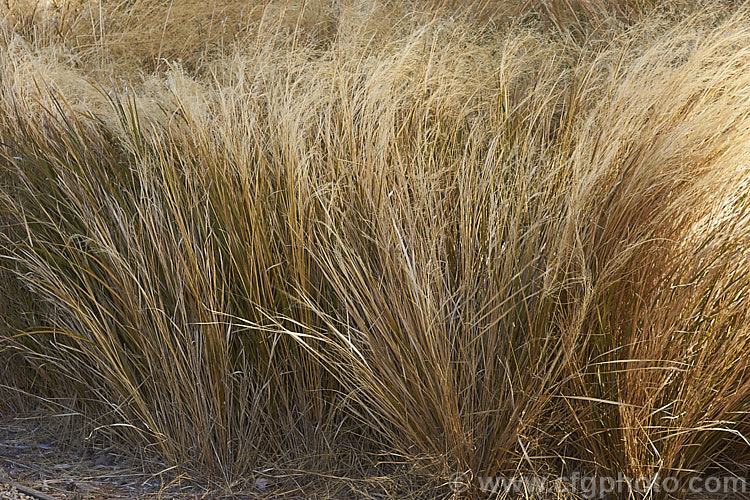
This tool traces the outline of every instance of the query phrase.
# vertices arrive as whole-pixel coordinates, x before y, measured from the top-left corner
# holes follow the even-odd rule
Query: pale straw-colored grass
[[[454,471],[476,478],[527,470],[562,474],[573,468],[597,474],[688,475],[720,465],[738,472],[748,456],[750,378],[748,301],[748,152],[750,148],[750,13],[716,8],[683,14],[679,3],[657,10],[633,2],[564,4],[509,3],[487,14],[488,2],[467,9],[410,2],[302,2],[238,7],[234,2],[205,4],[232,21],[227,28],[203,10],[172,1],[161,14],[138,3],[111,3],[70,5],[64,31],[40,34],[33,29],[61,18],[7,11],[3,26],[0,107],[2,253],[8,281],[2,344],[13,387],[49,398],[62,398],[116,435],[154,446],[170,462],[230,484],[274,463],[345,475],[353,460],[408,463],[438,495]],[[149,34],[147,47],[128,41]]]

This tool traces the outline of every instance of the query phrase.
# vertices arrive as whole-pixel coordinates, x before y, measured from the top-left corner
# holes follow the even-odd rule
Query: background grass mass
[[[16,412],[33,403],[81,413],[92,428],[123,444],[137,442],[200,480],[230,485],[272,469],[368,478],[392,495],[450,495],[446,480],[459,470],[469,478],[528,472],[687,476],[716,470],[747,477],[750,460],[750,200],[750,11],[734,1],[693,8],[690,2],[587,1],[430,2],[413,0],[203,1],[6,1],[0,8],[0,242],[3,286],[0,337],[0,412]],[[395,487],[386,474],[408,469],[410,480]]]

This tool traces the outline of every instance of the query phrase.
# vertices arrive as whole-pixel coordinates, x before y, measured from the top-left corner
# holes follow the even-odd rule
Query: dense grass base
[[[439,492],[455,471],[470,479],[524,471],[688,477],[718,467],[743,475],[750,456],[750,371],[748,154],[750,150],[750,14],[743,8],[701,11],[636,4],[477,4],[468,9],[411,2],[364,2],[247,5],[171,2],[166,12],[139,4],[51,4],[34,11],[23,3],[4,6],[0,47],[0,159],[4,288],[1,349],[7,394],[23,392],[76,409],[106,432],[153,447],[170,462],[228,483],[271,464],[293,464],[345,474],[354,457],[406,464]],[[159,35],[157,45],[129,46],[137,25]],[[187,36],[197,22],[203,36]]]

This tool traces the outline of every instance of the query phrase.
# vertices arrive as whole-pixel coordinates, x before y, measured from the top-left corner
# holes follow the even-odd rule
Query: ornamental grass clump
[[[658,479],[721,471],[746,475],[750,430],[748,267],[749,38],[747,9],[688,9],[685,5],[511,3],[489,13],[487,1],[472,7],[374,2],[276,2],[241,9],[230,2],[147,8],[140,3],[51,5],[40,11],[4,10],[0,66],[0,252],[3,286],[0,372],[5,410],[20,409],[23,395],[87,418],[87,433],[105,433],[119,443],[136,442],[186,473],[230,486],[270,473],[280,483],[305,472],[334,477],[360,476],[393,496],[449,493],[449,483],[476,497],[485,478],[527,473],[561,476],[571,473],[655,478],[653,491],[629,494],[658,497]],[[146,16],[160,43],[131,46],[136,21]],[[198,39],[184,34],[193,22],[206,29]],[[404,483],[385,480],[403,465]],[[58,32],[34,30],[57,22]]]

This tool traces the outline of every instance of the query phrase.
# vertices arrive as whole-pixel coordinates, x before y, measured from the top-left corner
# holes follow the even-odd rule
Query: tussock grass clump
[[[3,28],[0,104],[2,254],[7,290],[0,347],[14,388],[76,409],[108,432],[153,447],[170,462],[228,484],[271,467],[350,474],[381,460],[409,465],[437,495],[456,471],[477,495],[478,478],[523,471],[564,475],[572,468],[594,475],[660,476],[702,474],[717,466],[741,475],[748,452],[750,386],[747,245],[750,239],[747,187],[750,13],[697,10],[681,21],[677,4],[658,12],[636,3],[547,7],[547,18],[528,2],[484,15],[490,4],[476,5],[477,18],[444,6],[432,10],[419,3],[268,4],[230,15],[237,33],[213,31],[179,45],[142,47],[118,61],[138,19],[162,19],[161,39],[172,41],[208,16],[174,1],[174,25],[139,3],[116,4],[49,5],[54,12],[76,12],[58,33],[39,35],[33,15],[9,8]],[[89,48],[76,33],[89,26],[100,32]]]
[[[712,464],[730,442],[744,438],[742,421],[747,402],[747,269],[748,207],[746,202],[748,133],[746,109],[748,98],[743,50],[748,34],[741,16],[710,32],[679,28],[651,44],[644,53],[615,74],[609,86],[609,98],[600,105],[579,134],[580,140],[572,156],[579,180],[572,218],[590,222],[574,226],[581,243],[581,263],[591,283],[586,339],[577,354],[571,378],[578,396],[566,402],[579,424],[581,444],[596,466],[627,472],[633,477],[695,473]]]

